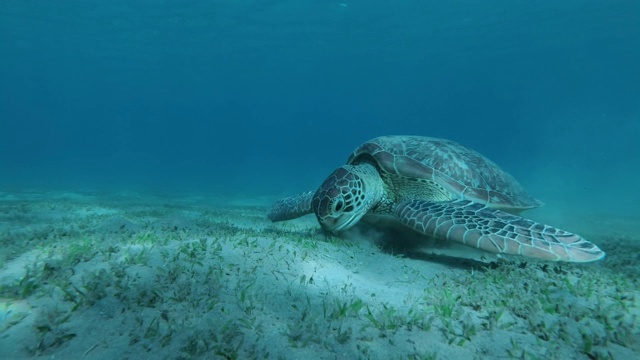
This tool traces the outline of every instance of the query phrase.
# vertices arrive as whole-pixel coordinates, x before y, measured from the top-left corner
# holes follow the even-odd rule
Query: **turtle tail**
[[[298,195],[281,199],[275,202],[269,210],[267,216],[271,221],[275,222],[289,220],[293,219],[312,213],[311,203],[315,193],[314,191],[310,191]]]

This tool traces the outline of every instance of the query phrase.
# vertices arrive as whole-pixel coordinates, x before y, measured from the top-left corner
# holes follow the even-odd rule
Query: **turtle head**
[[[345,165],[334,171],[322,184],[316,192],[312,200],[312,208],[322,228],[330,232],[335,233],[348,229],[357,223],[371,208],[377,200],[374,189],[371,189],[367,180],[367,171],[363,172],[360,166],[349,165]]]

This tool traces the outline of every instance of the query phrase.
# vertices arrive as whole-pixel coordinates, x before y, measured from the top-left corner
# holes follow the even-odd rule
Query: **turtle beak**
[[[348,229],[355,225],[359,221],[361,217],[355,214],[351,213],[349,214],[343,214],[337,217],[326,217],[323,219],[318,219],[321,225],[325,230],[335,234]]]

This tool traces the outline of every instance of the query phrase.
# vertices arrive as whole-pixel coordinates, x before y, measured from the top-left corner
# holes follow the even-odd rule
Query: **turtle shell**
[[[495,163],[478,153],[453,141],[435,138],[414,136],[383,136],[368,141],[355,150],[348,159],[347,164],[357,164],[363,162],[370,162],[376,164],[379,170],[385,172],[391,176],[429,180],[438,184],[455,196],[459,196],[459,199],[482,203],[494,208],[510,209],[517,211],[542,206],[541,202],[529,195],[513,177],[498,167]],[[394,190],[401,193],[401,188]]]

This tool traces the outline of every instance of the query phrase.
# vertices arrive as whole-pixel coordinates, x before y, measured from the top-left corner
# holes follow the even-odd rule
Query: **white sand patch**
[[[24,277],[27,271],[37,265],[38,260],[42,260],[42,255],[40,250],[31,250],[20,255],[20,256],[5,263],[3,268],[0,271],[0,284],[7,284],[19,281]]]

